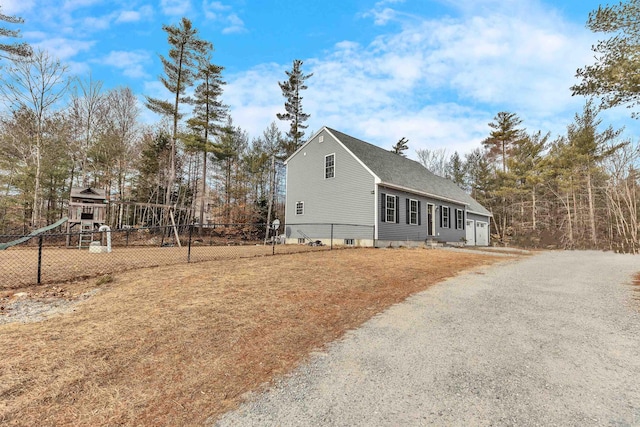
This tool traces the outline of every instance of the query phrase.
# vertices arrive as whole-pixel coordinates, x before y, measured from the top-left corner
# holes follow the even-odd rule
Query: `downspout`
[[[380,221],[379,214],[379,181],[377,178],[374,182],[374,192],[373,190],[374,198],[374,240],[373,244],[374,248],[377,240],[379,240],[379,219]]]

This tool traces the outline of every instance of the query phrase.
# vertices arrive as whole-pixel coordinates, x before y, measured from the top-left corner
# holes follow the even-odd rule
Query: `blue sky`
[[[476,147],[489,131],[488,124],[499,110],[518,113],[527,129],[562,134],[584,103],[584,98],[571,96],[569,88],[575,81],[575,70],[592,60],[591,46],[598,39],[584,27],[589,12],[600,4],[593,0],[562,1],[520,0],[375,0],[276,1],[232,0],[0,0],[2,13],[23,16],[26,24],[19,26],[26,41],[49,52],[68,64],[74,74],[104,81],[104,89],[128,84],[142,100],[144,95],[167,97],[157,78],[161,71],[157,53],[166,54],[168,48],[162,24],[176,24],[183,15],[191,19],[203,37],[215,45],[214,62],[225,67],[226,86],[223,101],[230,106],[235,124],[257,137],[283,109],[283,99],[277,82],[284,79],[293,59],[303,59],[303,71],[313,74],[303,100],[304,110],[310,114],[309,131],[326,125],[389,149],[401,137],[408,137],[410,149],[425,148],[467,152]],[[626,128],[625,136],[634,137],[639,125],[625,108],[602,113],[604,123]],[[152,122],[155,118],[142,107],[143,120]],[[278,122],[283,131],[288,125]]]

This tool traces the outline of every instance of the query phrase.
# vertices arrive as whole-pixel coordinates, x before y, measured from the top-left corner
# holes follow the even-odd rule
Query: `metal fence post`
[[[194,227],[193,224],[190,224],[189,227],[189,234],[188,247],[188,251],[187,262],[190,263],[191,253],[192,238],[193,230]]]
[[[38,255],[37,276],[37,284],[41,284],[41,277],[42,257],[43,237],[44,236],[40,235],[38,241]]]
[[[334,225],[332,222],[331,226],[330,237],[330,250],[332,250],[333,246],[333,235]]]

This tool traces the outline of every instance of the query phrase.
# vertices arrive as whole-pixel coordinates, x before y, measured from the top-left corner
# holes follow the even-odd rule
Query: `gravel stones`
[[[278,380],[271,389],[251,396],[239,409],[224,416],[214,424],[220,426],[257,425],[269,426],[470,425],[640,425],[640,302],[632,296],[631,276],[640,270],[640,259],[636,256],[590,251],[554,251],[497,265],[448,280],[391,308],[319,353],[289,376]]]

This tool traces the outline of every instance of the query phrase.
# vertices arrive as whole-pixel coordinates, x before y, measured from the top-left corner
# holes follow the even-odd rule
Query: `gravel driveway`
[[[398,304],[312,357],[310,361],[263,393],[256,393],[236,411],[227,414],[215,425],[226,426],[420,426],[424,425],[615,426],[640,426],[640,299],[640,294],[630,286],[631,274],[640,271],[640,257],[598,252],[558,252],[545,253],[517,261],[510,261],[449,280]]]

